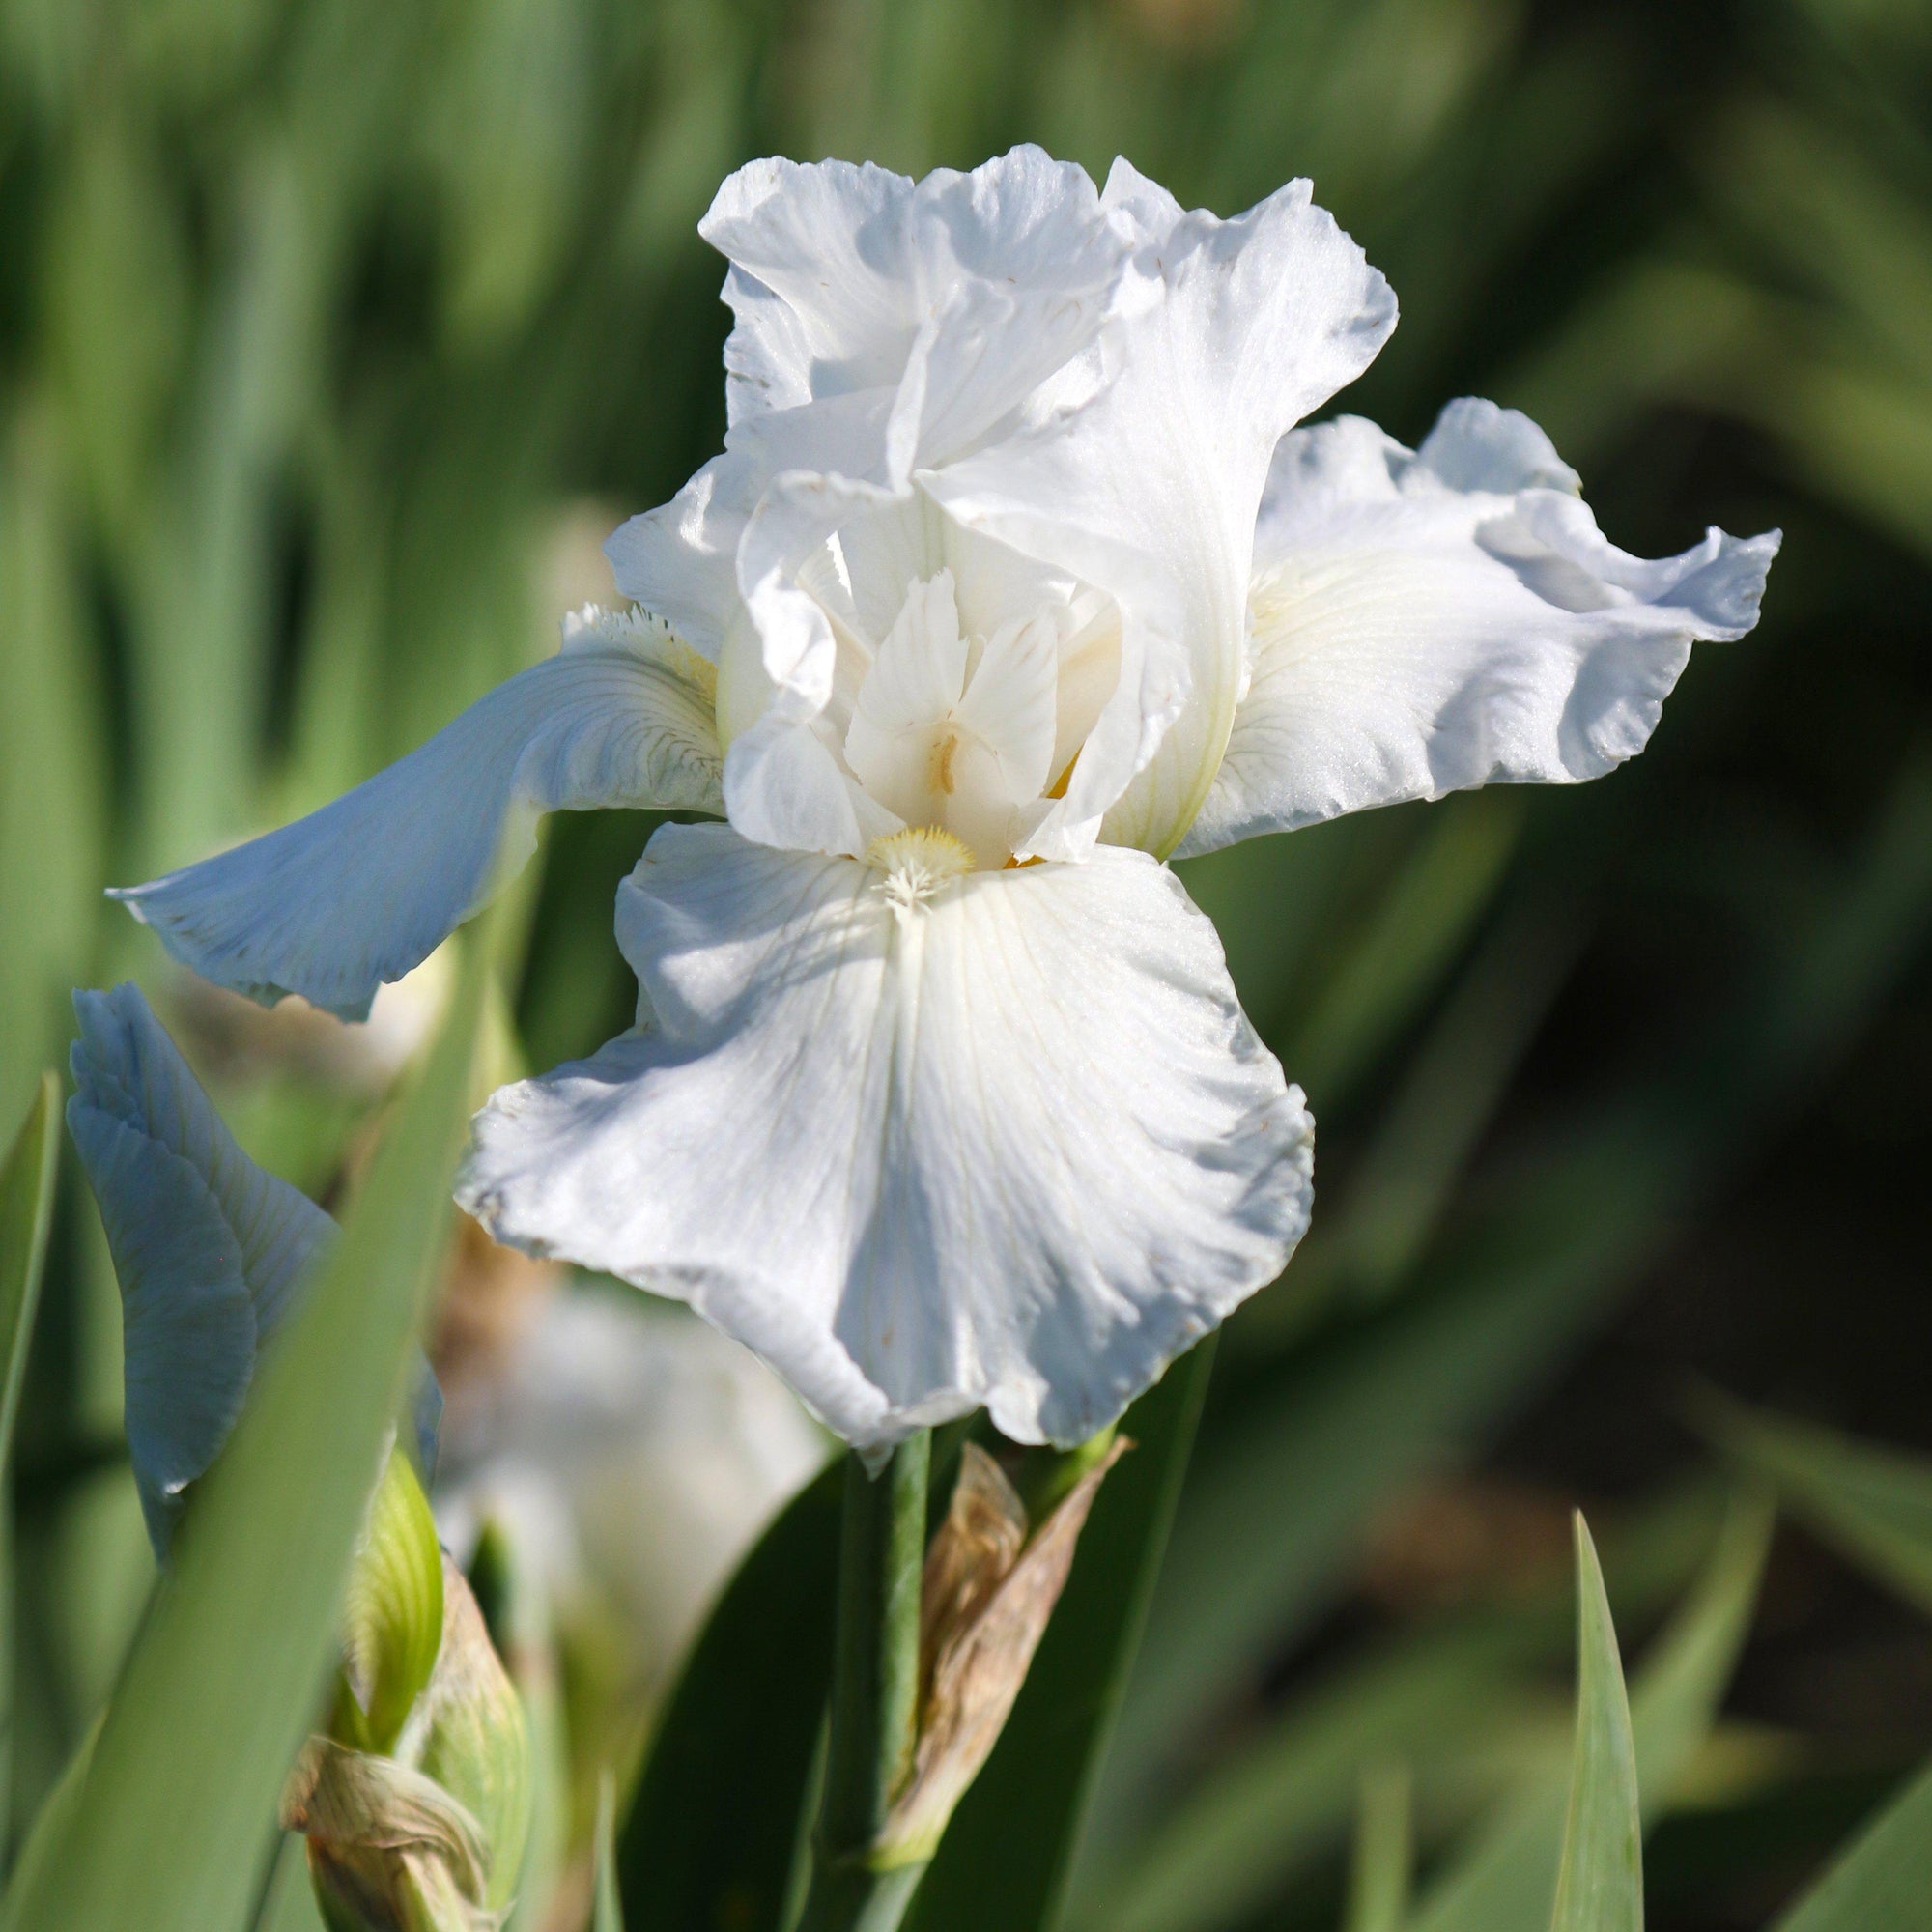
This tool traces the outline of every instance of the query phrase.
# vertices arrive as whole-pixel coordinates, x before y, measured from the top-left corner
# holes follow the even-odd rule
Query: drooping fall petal
[[[593,611],[572,621],[563,650],[489,693],[415,752],[306,818],[163,878],[116,894],[181,962],[206,978],[270,1005],[291,991],[349,1019],[365,1017],[378,985],[403,978],[534,851],[536,818],[551,810],[644,805],[723,810],[708,668],[656,622]]]
[[[1300,1100],[1239,1010],[1213,930],[1166,869],[1144,854],[1103,847],[1086,864],[986,872],[872,866],[756,848],[724,828],[672,827],[661,832],[620,896],[619,938],[639,977],[648,1022],[588,1061],[502,1092],[482,1116],[458,1198],[502,1240],[578,1261],[686,1301],[758,1352],[846,1439],[872,1446],[983,1404],[1011,1439],[1077,1443],[1110,1420],[1179,1352],[1280,1270],[1308,1219],[1312,1128]]]

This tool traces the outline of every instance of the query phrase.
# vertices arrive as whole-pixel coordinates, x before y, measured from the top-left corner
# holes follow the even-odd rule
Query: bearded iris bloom
[[[729,260],[726,446],[669,504],[623,526],[606,547],[629,609],[569,619],[561,652],[493,692],[417,752],[309,819],[122,896],[188,967],[265,1001],[291,990],[353,1018],[482,901],[500,841],[526,856],[539,812],[608,806],[683,807],[725,822],[661,829],[618,895],[617,939],[641,986],[637,1025],[589,1060],[501,1091],[480,1116],[458,1198],[500,1238],[684,1300],[764,1357],[841,1436],[869,1451],[982,1404],[1009,1437],[1069,1444],[1090,1435],[1287,1262],[1311,1209],[1312,1122],[1240,1009],[1214,933],[1164,862],[1246,837],[1489,782],[1589,780],[1642,749],[1693,643],[1748,631],[1778,539],[1709,536],[1682,556],[1646,562],[1607,544],[1548,440],[1525,418],[1479,401],[1454,403],[1413,453],[1357,418],[1295,428],[1369,364],[1396,322],[1388,285],[1298,182],[1233,220],[1188,211],[1122,161],[1099,192],[1081,170],[1022,148],[967,175],[760,161],[726,182],[701,230]]]

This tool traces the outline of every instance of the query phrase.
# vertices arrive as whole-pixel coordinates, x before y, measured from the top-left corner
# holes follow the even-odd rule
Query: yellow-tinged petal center
[[[865,862],[882,873],[878,888],[901,917],[910,914],[949,880],[975,870],[975,855],[961,840],[940,827],[926,826],[903,830],[873,839],[865,854]]]

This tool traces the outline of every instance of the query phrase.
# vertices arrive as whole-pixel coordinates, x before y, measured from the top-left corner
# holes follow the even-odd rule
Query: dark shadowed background
[[[1373,1668],[1453,1623],[1564,1598],[1572,1503],[1597,1526],[1631,1657],[1702,1554],[1721,1478],[1692,1417],[1708,1388],[1932,1454],[1932,10],[1909,0],[0,0],[0,1118],[10,1133],[38,1068],[64,1059],[70,987],[141,977],[261,1158],[326,1195],[371,1103],[229,1042],[100,894],[313,807],[413,744],[552,642],[565,608],[612,593],[595,545],[621,517],[667,498],[723,435],[721,266],[694,230],[721,176],[760,153],[963,167],[1022,139],[1103,172],[1114,154],[1225,214],[1302,173],[1397,288],[1403,323],[1345,406],[1414,443],[1446,398],[1473,392],[1529,411],[1577,468],[1610,539],[1646,556],[1688,548],[1708,525],[1786,532],[1757,633],[1698,651],[1645,756],[1586,789],[1476,794],[1251,843],[1184,869],[1222,931],[1245,1002],[1321,1122],[1317,1226],[1287,1276],[1230,1324],[1162,1595],[1075,1890],[1079,1932],[1229,1932],[1333,1924],[1357,1770],[1379,1752],[1414,1768],[1425,1860],[1563,1728],[1567,1635],[1515,1654],[1495,1694],[1378,1731]],[[1737,1686],[1649,1847],[1657,1932],[1755,1928],[1932,1741],[1932,1641],[1923,1619],[1818,1543],[1783,1528]],[[151,1574],[118,1455],[118,1308],[84,1188],[67,1183],[18,1468],[17,1821],[103,1695]],[[611,898],[653,821],[606,813],[552,824],[504,990],[528,1065],[584,1053],[629,1021],[635,987],[611,940]]]

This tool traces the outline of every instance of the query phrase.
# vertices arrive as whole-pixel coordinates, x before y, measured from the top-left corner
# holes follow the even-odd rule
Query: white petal
[[[909,583],[901,609],[859,692],[853,725],[882,739],[896,737],[946,715],[959,703],[966,681],[967,643],[961,636],[952,578],[944,570],[923,583]]]
[[[734,264],[724,292],[738,323],[726,347],[727,399],[732,423],[767,410],[790,409],[818,397],[895,384],[919,324],[911,287],[910,179],[877,167],[832,160],[806,166],[777,157],[753,161],[725,180],[699,226],[700,235]]]
[[[726,349],[727,400],[734,428],[759,414],[867,389],[902,390],[917,362],[918,394],[903,397],[907,432],[924,461],[935,461],[976,437],[1094,337],[1129,245],[1122,225],[1105,217],[1092,181],[1081,168],[1023,146],[965,175],[943,169],[917,183],[873,167],[831,161],[806,166],[780,159],[753,161],[724,184],[699,232],[733,263],[724,291],[738,322]]]
[[[1087,865],[970,873],[942,883],[922,903],[895,907],[875,867],[754,847],[724,827],[665,828],[620,894],[619,933],[653,1021],[584,1062],[500,1093],[481,1116],[458,1198],[503,1240],[573,1259],[686,1301],[763,1356],[846,1439],[872,1447],[981,1404],[1014,1439],[1076,1442],[1112,1418],[1182,1350],[1280,1269],[1307,1221],[1312,1130],[1301,1101],[1241,1014],[1213,931],[1169,871],[1142,853],[1102,848]]]
[[[666,620],[693,648],[716,663],[727,633],[742,611],[736,574],[737,548],[765,479],[753,453],[727,451],[702,467],[669,503],[627,520],[602,546],[620,593]]]
[[[1602,537],[1570,471],[1531,422],[1490,404],[1454,403],[1415,455],[1355,417],[1293,433],[1280,448],[1258,533],[1253,611],[1253,674],[1211,793],[1181,850],[1201,853],[1252,834],[1299,826],[1357,810],[1498,781],[1575,781],[1599,777],[1644,747],[1695,639],[1737,639],[1752,627],[1777,533],[1741,541],[1715,530],[1682,556],[1648,562],[1618,551]]]
[[[839,556],[849,582],[853,620],[868,638],[883,639],[901,610],[908,582],[949,572],[953,581],[963,633],[989,637],[1004,624],[1024,620],[1066,602],[1074,586],[1070,577],[966,527],[943,513],[923,489],[916,489],[906,498],[861,511],[838,526]]]
[[[96,1196],[123,1299],[125,1422],[130,1459],[156,1555],[165,1554],[183,1490],[211,1466],[241,1413],[257,1363],[297,1303],[336,1225],[324,1209],[242,1152],[137,987],[126,982],[109,993],[79,991],[73,997],[80,1034],[69,1056],[74,1088],[66,1120]],[[419,1464],[433,1472],[442,1394],[419,1353],[412,1408]]]
[[[724,677],[731,678],[730,650],[755,649],[771,696],[765,716],[731,741],[724,760],[724,796],[729,820],[749,838],[790,849],[857,854],[875,835],[897,827],[897,820],[866,794],[839,759],[840,721],[827,716],[839,671],[838,640],[824,608],[797,580],[846,516],[886,499],[878,484],[792,469],[774,480],[749,524],[736,562],[750,627],[729,640]]]
[[[1510,495],[1526,489],[1550,489],[1574,496],[1581,493],[1580,477],[1560,457],[1547,436],[1528,416],[1480,398],[1459,398],[1446,405],[1416,454],[1420,465],[1452,490]]]
[[[1122,680],[1074,768],[1065,799],[1045,821],[1031,849],[1072,856],[1107,811],[1104,838],[1163,853],[1179,840],[1206,795],[1231,726],[1244,666],[1245,610],[1255,521],[1273,448],[1284,431],[1366,367],[1394,325],[1394,300],[1382,279],[1297,181],[1236,220],[1175,212],[1171,200],[1118,162],[1104,200],[1146,238],[1117,304],[1119,321],[1101,346],[1112,376],[1086,399],[923,480],[954,514],[1115,595],[1124,614]]]
[[[412,970],[534,849],[536,817],[551,810],[631,805],[722,810],[718,748],[704,667],[647,621],[599,613],[578,621],[561,652],[496,688],[417,751],[307,818],[162,879],[116,893],[180,961],[209,979],[269,1004],[291,991],[347,1018],[363,1018],[377,987]]]
[[[902,828],[899,819],[864,790],[845,767],[820,720],[796,721],[775,710],[734,741],[726,764],[726,796],[731,821],[746,837],[782,849],[834,854],[861,854],[872,839]]]
[[[294,1186],[262,1169],[240,1148],[137,987],[126,982],[109,993],[80,991],[73,998],[81,1035],[70,1054],[75,1092],[68,1111],[113,1121],[187,1163],[207,1190],[236,1244],[237,1259],[264,1339],[287,1315],[294,1287],[335,1227],[329,1216]]]
[[[961,721],[990,752],[996,763],[1003,796],[1017,803],[1035,800],[1048,784],[1056,737],[1056,703],[1060,668],[1058,639],[1049,617],[1028,621],[1010,620],[990,634],[958,707]]]
[[[149,1532],[158,1553],[165,1548],[179,1492],[211,1465],[240,1415],[254,1372],[256,1327],[233,1237],[204,1183],[187,1162],[106,1115],[71,1114],[70,1128],[98,1198],[122,1292],[125,1432]]]
[[[80,1036],[70,1054],[75,1092],[68,1104],[67,1121],[98,1201],[123,1295],[126,1429],[134,1471],[156,1547],[164,1548],[178,1492],[211,1464],[241,1412],[259,1350],[290,1308],[293,1290],[333,1229],[327,1215],[294,1188],[255,1165],[238,1147],[136,988],[125,984],[111,992],[75,995]]]

